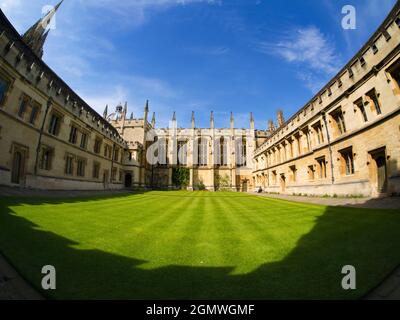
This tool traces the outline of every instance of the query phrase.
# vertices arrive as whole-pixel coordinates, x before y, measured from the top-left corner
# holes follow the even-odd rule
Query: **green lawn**
[[[57,272],[57,290],[45,294],[56,299],[106,298],[117,299],[164,298],[248,298],[259,299],[306,298],[359,298],[375,286],[400,263],[400,215],[398,210],[375,210],[328,207],[290,202],[236,193],[178,192],[149,192],[106,198],[64,199],[0,198],[0,250],[30,283],[39,289],[41,281],[41,269],[43,265],[55,265]],[[349,264],[357,268],[357,291],[344,291],[341,287],[341,268]]]

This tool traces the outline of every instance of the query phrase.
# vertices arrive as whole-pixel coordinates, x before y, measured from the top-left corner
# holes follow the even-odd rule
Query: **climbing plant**
[[[218,174],[215,178],[215,183],[218,191],[229,191],[232,189],[230,188],[231,184],[230,178],[227,174],[223,176],[222,176]]]
[[[190,180],[190,170],[187,168],[183,167],[179,167],[177,168],[173,168],[172,181],[172,182],[176,187],[184,189],[184,188],[188,187]]]

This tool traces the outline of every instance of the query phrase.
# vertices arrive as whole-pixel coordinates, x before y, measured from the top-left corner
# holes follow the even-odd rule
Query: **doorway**
[[[286,189],[286,178],[284,174],[282,174],[281,177],[280,181],[280,185],[281,193],[284,193]]]
[[[24,174],[25,157],[24,152],[23,152],[19,150],[15,150],[13,156],[12,168],[11,173],[11,182],[15,184],[21,184]]]
[[[131,188],[132,186],[132,174],[128,173],[125,176],[125,187],[127,188]]]
[[[242,184],[242,192],[248,192],[248,180],[244,180]]]
[[[378,193],[385,193],[387,190],[387,173],[386,160],[384,155],[381,155],[376,158],[375,159],[377,167],[377,189]]]
[[[377,196],[378,195],[384,194],[387,192],[388,186],[387,168],[386,153],[385,148],[381,148],[381,149],[370,152],[370,154],[375,164],[373,167],[371,181],[375,182]]]
[[[108,170],[104,170],[103,177],[103,183],[104,189],[108,189],[109,176],[109,172]]]

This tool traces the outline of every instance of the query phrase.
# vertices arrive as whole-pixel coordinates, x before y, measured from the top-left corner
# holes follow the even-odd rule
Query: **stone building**
[[[269,120],[266,130],[256,130],[251,113],[247,130],[235,128],[234,114],[230,118],[230,125],[225,128],[215,128],[214,115],[211,111],[209,128],[197,128],[193,112],[190,128],[178,128],[175,112],[168,128],[157,128],[155,113],[150,120],[149,102],[145,104],[142,117],[136,118],[128,114],[128,105],[119,104],[111,114],[107,106],[102,117],[88,105],[61,79],[41,59],[48,32],[47,26],[60,6],[61,2],[21,37],[1,11],[0,19],[0,184],[30,188],[74,190],[92,189],[157,188],[167,189],[176,188],[175,173],[184,170],[188,176],[186,187],[190,190],[197,189],[247,191],[259,190],[291,194],[350,195],[379,195],[400,193],[400,4],[396,5],[382,25],[358,53],[329,83],[289,120],[285,121],[282,110],[278,110],[277,121]]]
[[[189,177],[187,188],[191,190],[204,188],[208,190],[228,189],[236,191],[248,191],[254,189],[252,182],[252,176],[253,154],[256,147],[265,141],[266,135],[264,131],[254,130],[254,117],[250,113],[250,129],[237,129],[234,125],[234,115],[231,114],[229,128],[215,128],[214,115],[211,111],[210,128],[197,128],[195,124],[195,114],[192,113],[191,128],[178,128],[176,114],[173,115],[169,128],[156,128],[156,121],[154,113],[150,124],[148,120],[149,107],[147,102],[144,112],[144,117],[139,119],[127,118],[127,108],[117,107],[117,112],[107,117],[110,122],[128,142],[128,152],[133,155],[133,159],[140,158],[143,170],[136,170],[134,176],[139,175],[140,181],[139,186],[155,188],[171,189],[178,187],[173,180],[174,170],[178,168],[187,168]],[[120,115],[118,110],[122,110]]]
[[[400,42],[400,6],[398,2],[379,28],[362,48],[336,76],[302,108],[287,121],[279,126],[263,144],[255,150],[253,180],[256,186],[268,192],[276,192],[289,194],[328,195],[368,195],[376,196],[400,193]]]
[[[116,189],[123,188],[124,171],[127,143],[121,136],[116,129],[100,116],[88,105],[61,79],[40,59],[48,32],[45,28],[60,5],[60,3],[21,37],[2,12],[0,12],[0,171],[0,183],[4,185],[48,189]]]

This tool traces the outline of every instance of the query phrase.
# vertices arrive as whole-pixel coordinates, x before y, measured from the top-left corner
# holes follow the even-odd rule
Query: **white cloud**
[[[128,99],[128,91],[126,87],[120,86],[116,86],[112,88],[107,92],[103,91],[100,95],[98,92],[93,92],[79,91],[78,94],[95,110],[100,114],[102,114],[106,105],[109,105],[109,112],[113,111],[113,108],[120,103],[125,103]]]
[[[314,70],[330,74],[336,72],[339,66],[339,58],[335,52],[335,48],[324,34],[315,26],[312,26],[304,28],[300,28],[291,32],[283,39],[275,43],[261,42],[259,48],[263,53],[279,55],[289,62],[302,64]]]
[[[326,83],[329,79],[326,79],[326,77],[320,76],[315,75],[314,73],[306,71],[302,71],[304,72],[298,72],[297,74],[297,78],[301,81],[303,85],[307,88],[314,94],[318,93],[318,92]]]
[[[0,0],[0,8],[7,14],[9,14],[11,11],[21,7],[21,0]]]

